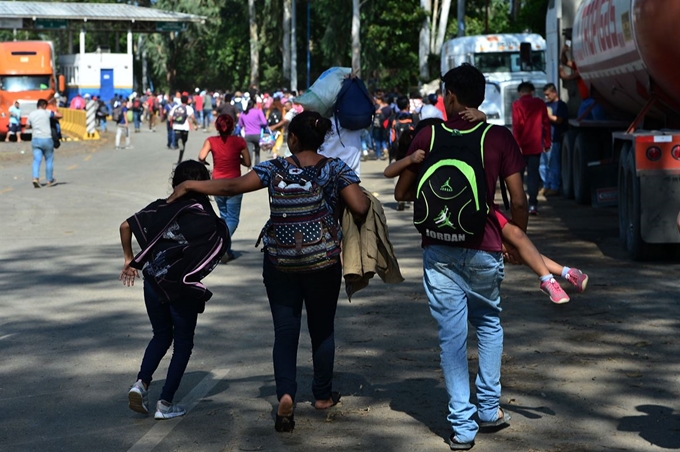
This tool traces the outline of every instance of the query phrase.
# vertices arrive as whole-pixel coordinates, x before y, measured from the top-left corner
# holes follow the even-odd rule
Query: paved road
[[[273,332],[261,275],[261,254],[253,245],[267,214],[266,192],[246,195],[234,246],[240,258],[219,268],[205,281],[216,295],[199,318],[194,353],[176,399],[191,409],[184,419],[159,422],[127,410],[126,391],[134,379],[151,330],[143,308],[141,285],[125,289],[116,280],[123,262],[117,236],[120,222],[148,202],[169,194],[169,178],[177,152],[165,150],[164,134],[133,134],[134,149],[114,151],[111,141],[76,152],[58,152],[55,165],[56,187],[33,189],[27,160],[0,165],[0,414],[0,451],[163,451],[352,450],[418,451],[447,450],[446,395],[440,371],[436,330],[421,288],[420,249],[407,212],[396,212],[390,194],[392,183],[381,178],[381,162],[364,163],[363,184],[385,201],[391,235],[407,282],[393,287],[375,281],[350,304],[342,297],[337,320],[336,388],[343,393],[343,404],[325,413],[312,409],[310,346],[307,334],[302,333],[299,357],[299,391],[295,433],[283,435],[273,432],[273,415],[276,404],[271,359]],[[512,427],[493,435],[479,437],[474,451],[542,451],[657,450],[680,449],[680,392],[678,346],[680,295],[677,263],[638,264],[629,262],[617,247],[615,211],[581,208],[561,199],[542,204],[541,217],[532,220],[531,233],[542,252],[590,273],[592,282],[586,294],[574,296],[571,303],[555,307],[538,291],[535,277],[525,268],[507,268],[503,292],[505,343],[502,403],[513,416]],[[149,397],[155,402],[163,384],[166,358],[158,372]],[[206,134],[191,132],[188,156],[196,154]],[[476,352],[470,349],[471,370],[476,367]]]

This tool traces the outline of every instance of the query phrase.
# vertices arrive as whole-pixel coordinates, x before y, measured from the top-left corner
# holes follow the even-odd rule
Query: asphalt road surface
[[[133,149],[114,150],[111,132],[99,143],[65,143],[55,156],[56,187],[32,188],[29,145],[0,144],[0,451],[95,451],[448,451],[447,398],[440,370],[436,325],[429,313],[422,287],[421,252],[409,210],[397,213],[391,194],[393,182],[382,178],[383,161],[362,163],[362,183],[385,203],[392,239],[406,282],[391,287],[376,279],[349,303],[342,294],[336,322],[337,345],[334,387],[343,394],[341,405],[320,413],[311,406],[311,345],[306,331],[300,337],[296,428],[292,434],[277,434],[272,427],[276,404],[271,355],[273,328],[261,276],[262,254],[253,246],[268,213],[266,192],[245,195],[240,225],[233,240],[238,259],[217,269],[205,281],[215,294],[197,324],[194,352],[175,400],[189,408],[185,418],[161,422],[129,411],[126,392],[134,380],[151,331],[143,303],[141,283],[127,289],[117,281],[123,261],[117,227],[126,218],[151,201],[170,194],[169,177],[178,154],[165,148],[165,132],[133,134]],[[570,303],[556,307],[538,289],[538,280],[527,268],[507,266],[502,290],[503,324],[505,331],[502,407],[512,415],[511,427],[491,435],[478,435],[475,451],[651,451],[680,449],[680,320],[679,264],[672,262],[634,264],[619,248],[615,209],[590,209],[559,198],[541,202],[539,216],[530,220],[530,235],[543,253],[564,264],[583,269],[592,278],[585,294],[574,294]],[[169,359],[165,358],[150,389],[151,406],[158,399]],[[191,132],[186,157],[195,157],[207,134]],[[468,360],[473,373],[478,359],[472,334]]]

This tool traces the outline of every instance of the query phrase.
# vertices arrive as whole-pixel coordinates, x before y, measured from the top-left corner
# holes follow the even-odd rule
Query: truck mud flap
[[[680,243],[680,235],[677,228],[678,205],[680,207],[680,174],[661,174],[656,172],[652,175],[646,175],[642,171],[639,176],[641,201],[641,236],[646,243]]]
[[[597,208],[604,207],[614,207],[618,205],[618,187],[617,183],[618,163],[611,159],[607,160],[588,162],[588,176],[591,195],[591,200],[592,206]]]

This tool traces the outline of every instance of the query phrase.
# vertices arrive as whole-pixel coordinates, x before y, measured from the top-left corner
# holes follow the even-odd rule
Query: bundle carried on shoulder
[[[331,67],[320,75],[314,83],[303,95],[296,97],[295,102],[303,106],[307,110],[317,112],[323,116],[329,118],[332,116],[335,103],[342,86],[344,79],[352,73],[351,68],[343,67]]]
[[[370,127],[373,121],[373,116],[375,112],[375,104],[364,83],[361,79],[353,75],[350,68],[338,67],[332,67],[324,72],[302,96],[296,98],[295,102],[303,106],[306,110],[315,111],[328,118],[335,117],[336,125],[349,130],[360,130]]]

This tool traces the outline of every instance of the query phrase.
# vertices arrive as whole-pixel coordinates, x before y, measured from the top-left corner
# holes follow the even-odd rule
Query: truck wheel
[[[626,228],[627,232],[626,245],[629,256],[634,260],[638,261],[659,259],[665,255],[665,249],[664,245],[651,244],[645,243],[641,236],[641,206],[640,181],[636,174],[634,147],[628,153],[626,169],[627,176],[625,184],[626,192],[626,211],[628,219]]]
[[[627,192],[628,188],[626,183],[630,170],[628,166],[628,157],[631,147],[630,143],[625,143],[622,148],[619,158],[619,162],[618,177],[617,181],[618,187],[617,193],[618,201],[619,235],[622,246],[627,250],[627,237],[628,215]]]
[[[595,148],[586,141],[586,137],[583,133],[579,133],[576,138],[572,155],[573,183],[574,198],[578,204],[591,205],[591,200],[590,185],[588,179],[588,162],[594,159],[597,154]]]
[[[574,195],[573,188],[573,171],[571,158],[575,139],[575,132],[570,130],[565,134],[562,145],[561,154],[561,179],[562,195],[568,199],[573,199]]]

